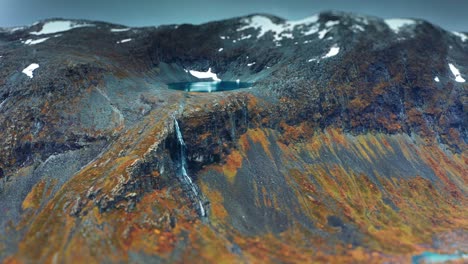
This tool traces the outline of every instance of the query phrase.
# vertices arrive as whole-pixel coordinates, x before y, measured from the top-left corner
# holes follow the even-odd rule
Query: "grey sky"
[[[386,1],[378,0],[232,0],[228,1],[214,0],[143,0],[137,1],[109,0],[0,0],[0,27],[27,25],[41,19],[53,17],[74,18],[80,18],[118,23],[130,26],[140,26],[185,23],[192,23],[197,24],[209,21],[255,13],[270,13],[288,19],[299,19],[324,10],[338,10],[373,15],[385,18],[392,17],[411,17],[424,19],[450,30],[468,31],[468,0],[390,0]]]

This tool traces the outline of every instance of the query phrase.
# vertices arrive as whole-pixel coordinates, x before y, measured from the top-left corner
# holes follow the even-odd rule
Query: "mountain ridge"
[[[370,18],[374,20],[408,19],[421,22],[432,23],[425,19],[414,17],[397,17],[381,18],[377,16],[353,12],[347,12],[336,10],[325,10],[312,15],[298,19],[287,19],[282,17],[267,13],[258,12],[250,13],[245,15],[228,18],[220,19],[198,24],[187,23],[165,24],[157,25],[135,26],[130,26],[123,24],[97,20],[87,19],[76,19],[60,17],[52,17],[39,20],[29,25],[18,26],[14,27],[3,27],[4,30],[9,30],[22,28],[26,28],[30,27],[35,26],[41,23],[53,21],[69,21],[81,23],[93,23],[106,24],[115,26],[119,26],[127,28],[143,28],[160,27],[180,25],[189,25],[200,26],[206,24],[230,21],[231,20],[241,20],[246,18],[250,18],[254,16],[262,16],[272,18],[277,21],[282,23],[286,22],[290,22],[299,21],[309,18],[312,16],[318,16],[322,14],[339,16],[344,17],[355,17]],[[458,32],[448,30],[441,26],[434,24],[432,24],[449,32]],[[462,31],[458,33],[468,34],[467,30],[464,32]]]

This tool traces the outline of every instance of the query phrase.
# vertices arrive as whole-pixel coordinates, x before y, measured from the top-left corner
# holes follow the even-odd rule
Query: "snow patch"
[[[282,37],[285,38],[294,39],[292,32],[285,32],[287,33],[282,33]]]
[[[31,36],[32,35],[53,34],[54,33],[66,31],[76,28],[85,27],[89,27],[94,26],[96,25],[91,24],[72,22],[74,21],[52,21],[44,23],[41,30],[37,32],[30,32]]]
[[[268,32],[273,32],[273,34],[276,40],[280,40],[279,34],[281,34],[282,33],[284,29],[284,25],[279,25],[272,22],[270,18],[264,16],[260,16],[258,15],[247,19],[242,22],[247,23],[247,25],[237,29],[237,31],[241,31],[252,28],[258,29],[260,31],[258,35],[257,34],[257,38],[261,38],[262,37]]]
[[[461,38],[462,42],[466,42],[464,41],[468,40],[468,38],[466,34],[458,32],[453,32],[451,33],[455,35],[460,38]]]
[[[241,37],[237,39],[237,41],[246,40],[244,39],[249,39],[253,36],[249,34],[250,35],[242,36]]]
[[[218,51],[218,52],[222,52],[224,49],[223,48],[219,48]]]
[[[256,64],[256,62],[252,62],[254,63],[248,63],[247,66],[250,67]]]
[[[128,31],[132,28],[114,28],[109,30],[112,32],[123,32]]]
[[[326,27],[332,27],[339,24],[341,22],[337,21],[327,21],[325,24]]]
[[[438,76],[437,75],[434,79],[435,82],[440,82],[440,80]]]
[[[39,65],[35,63],[30,64],[29,66],[24,69],[23,69],[22,73],[26,74],[28,77],[32,79],[33,77],[33,71],[38,68],[39,68]]]
[[[124,43],[132,41],[132,40],[130,37],[129,39],[125,39],[115,42],[118,44]]]
[[[369,25],[369,22],[367,18],[366,17],[362,17],[358,16],[354,18],[359,22],[360,22],[365,25]]]
[[[10,29],[9,30],[10,34],[11,33],[21,30],[25,29],[25,27],[15,27]]]
[[[318,24],[316,24],[318,22],[319,16],[317,15],[313,15],[313,16],[305,18],[301,20],[293,21],[288,21],[287,24],[289,28],[290,31],[294,30],[295,27],[302,27],[301,30],[301,34],[305,35],[309,35],[314,34],[318,31]],[[308,29],[304,29],[308,26],[310,26],[310,28]],[[315,24],[315,25],[311,25],[313,24]]]
[[[357,24],[353,24],[355,25],[352,25],[351,30],[352,28],[353,32],[357,32],[359,31],[364,32],[365,30],[363,26]]]
[[[340,49],[338,46],[334,45],[335,46],[332,46],[327,54],[322,57],[323,59],[328,58],[335,56],[339,53]]]
[[[274,37],[275,41],[279,41],[285,38],[293,38],[293,31],[297,26],[302,28],[301,34],[308,35],[316,33],[318,31],[318,27],[315,25],[308,29],[305,29],[305,27],[317,22],[319,17],[316,15],[299,20],[295,21],[287,21],[281,24],[276,24],[268,17],[258,15],[245,19],[241,21],[247,25],[237,29],[237,31],[243,31],[252,28],[259,30],[257,38],[261,38],[268,32],[272,32]]]
[[[215,81],[221,81],[221,79],[219,79],[216,73],[211,72],[211,68],[209,68],[207,72],[203,72],[191,70],[189,70],[189,73],[193,76],[200,79],[206,79],[210,78],[214,80]]]
[[[395,18],[393,19],[386,19],[384,20],[388,27],[394,31],[394,32],[398,33],[403,27],[413,25],[415,24],[415,21],[410,19],[407,19]]]
[[[22,43],[24,43],[26,45],[33,45],[41,43],[49,39],[49,37],[45,37],[47,38],[42,38],[34,40],[30,39],[26,40],[27,41],[22,41]]]
[[[449,65],[451,71],[455,78],[456,83],[457,82],[464,83],[465,81],[465,79],[461,77],[460,71],[452,64],[450,62]]]
[[[315,23],[319,20],[319,16],[317,15],[312,15],[314,16],[307,17],[303,19],[295,21],[288,21],[287,24],[289,24],[290,27],[293,27],[301,25],[309,25]]]
[[[306,36],[314,34],[318,32],[319,30],[319,24],[316,24],[312,26],[308,29],[307,30],[303,29],[303,31],[301,33]]]
[[[319,39],[323,39],[325,36],[330,30],[331,29],[325,29],[321,30],[319,33],[318,31],[319,37],[318,35]]]

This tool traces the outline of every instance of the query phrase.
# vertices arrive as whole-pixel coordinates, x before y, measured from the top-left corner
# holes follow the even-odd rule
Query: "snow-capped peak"
[[[245,25],[237,29],[237,31],[243,31],[252,28],[259,30],[257,38],[262,38],[267,32],[272,32],[276,41],[282,40],[284,38],[293,38],[292,33],[296,27],[303,29],[301,33],[305,35],[309,35],[317,32],[319,28],[312,25],[318,22],[319,16],[315,15],[300,20],[292,21],[286,21],[278,24],[272,21],[270,17],[260,15],[256,15],[242,20]],[[311,25],[313,28],[306,28]]]
[[[388,27],[394,31],[396,33],[398,33],[402,28],[416,24],[416,21],[411,19],[393,18],[391,19],[386,19],[384,20]]]

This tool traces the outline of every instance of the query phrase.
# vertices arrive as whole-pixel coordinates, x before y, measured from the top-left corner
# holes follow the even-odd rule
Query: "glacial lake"
[[[169,83],[168,85],[169,89],[184,91],[189,92],[216,92],[229,91],[251,87],[254,84],[245,82],[221,81],[203,81],[201,82],[185,82]]]

